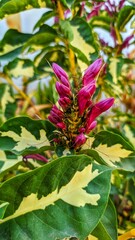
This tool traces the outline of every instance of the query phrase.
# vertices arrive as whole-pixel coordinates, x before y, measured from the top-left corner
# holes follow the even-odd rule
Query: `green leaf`
[[[59,24],[61,29],[61,30],[64,34],[65,39],[69,39],[67,40],[72,41],[74,37],[71,26],[68,20],[60,20]]]
[[[135,128],[132,126],[128,124],[125,124],[123,127],[124,132],[125,136],[129,139],[129,143],[130,141],[133,146],[134,148],[135,146]]]
[[[94,36],[92,30],[91,26],[83,19],[78,17],[75,17],[71,22],[71,27],[74,37],[72,41],[70,43],[74,50],[77,56],[81,61],[83,64],[80,65],[82,66],[81,69],[82,71],[86,68],[89,63],[91,59],[90,60],[90,55],[98,51],[97,44],[96,44]],[[87,60],[87,65],[86,63]],[[79,55],[78,53],[79,51]]]
[[[13,95],[12,89],[8,84],[2,83],[0,85],[0,112],[1,110],[0,117],[0,123],[2,123],[6,121],[8,119],[12,117],[14,117],[15,113],[17,107],[16,102]]]
[[[124,63],[124,59],[120,57],[118,58],[113,58],[115,57],[109,59],[109,72],[111,76],[113,83],[116,84],[118,83],[119,76],[121,75],[122,68]],[[116,86],[117,88],[117,85]]]
[[[35,60],[38,61],[39,59],[38,68],[40,70],[42,70],[44,75],[46,74],[46,76],[49,75],[49,76],[52,75],[52,72],[49,66],[49,65],[50,64],[54,62],[57,62],[58,65],[62,66],[62,65],[65,61],[65,52],[62,50],[65,50],[61,47],[59,45],[56,49],[56,47],[51,47],[47,48],[47,52],[43,55],[42,54],[38,56],[39,57]],[[40,59],[41,57],[41,61]],[[49,62],[49,64],[47,63]]]
[[[117,23],[118,30],[122,31],[123,30],[125,26],[134,15],[135,13],[135,8],[131,6],[124,6],[120,11],[118,16]]]
[[[20,165],[21,162],[22,164],[22,156],[17,156],[11,152],[4,151],[0,150],[0,178],[1,178],[8,172]]]
[[[26,10],[33,8],[37,8],[44,7],[47,5],[49,4],[47,3],[52,1],[37,0],[39,1],[28,0],[24,0],[20,1],[16,0],[1,0],[0,3],[0,18],[4,18],[6,16],[10,14],[12,14]]]
[[[90,22],[90,24],[94,27],[96,27],[104,29],[108,31],[110,31],[110,29],[111,19],[109,17],[105,16],[96,16],[92,17],[92,18]]]
[[[12,77],[19,78],[17,77],[24,76],[30,78],[32,78],[34,75],[35,69],[34,65],[32,61],[28,59],[23,59],[18,58],[14,59],[11,63],[10,61],[4,68],[4,71],[9,75]]]
[[[121,136],[115,133],[107,131],[101,131],[93,138],[88,139],[88,140],[84,146],[83,149],[89,149],[83,151],[94,158],[93,159],[97,161],[101,164],[105,164],[111,167],[116,168],[123,169],[127,171],[134,171],[135,167],[135,150],[132,146],[127,140],[127,138],[124,139],[124,136]],[[89,145],[90,143],[91,141],[91,145]],[[93,151],[90,150],[92,149]]]
[[[3,38],[0,42],[0,58],[1,60],[6,59],[10,59],[10,61],[20,54],[21,52],[22,47],[25,42],[32,36],[31,34],[27,34],[21,33],[16,30],[12,29],[9,29],[5,34]]]
[[[56,35],[55,37],[54,33],[42,32],[38,32],[40,33],[37,33],[26,42],[26,44],[24,44],[23,51],[27,48],[28,48],[33,51],[41,49],[47,46],[53,42],[54,42]]]
[[[55,129],[53,125],[48,121],[37,120],[33,120],[27,117],[17,117],[9,120],[3,124],[4,125],[0,127],[0,149],[14,152],[16,154],[23,154],[27,152],[40,151],[38,150],[42,149],[46,150],[51,148],[50,145],[49,140],[53,140],[53,130]]]
[[[6,210],[3,221],[1,219],[0,230],[0,239],[3,240],[16,239],[16,235],[20,240],[29,239],[44,239],[44,236],[50,240],[72,236],[77,237],[81,240],[85,239],[96,226],[100,219],[106,207],[106,203],[108,202],[108,196],[110,189],[110,176],[111,172],[109,168],[92,163],[90,157],[83,155],[76,156],[63,157],[32,171],[22,174],[11,179],[2,184],[0,188],[0,199],[5,202],[9,202],[9,205]]]
[[[0,201],[0,218],[1,220],[4,216],[6,209],[9,204],[8,202],[4,202]]]
[[[100,221],[97,226],[91,234],[100,240],[117,240],[117,218],[115,208],[111,200],[109,198],[109,201],[104,214],[103,215]]]

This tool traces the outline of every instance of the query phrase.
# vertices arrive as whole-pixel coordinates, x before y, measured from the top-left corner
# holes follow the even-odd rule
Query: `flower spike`
[[[66,72],[59,66],[55,62],[53,65],[53,69],[55,73],[59,80],[56,83],[56,89],[59,95],[58,103],[60,107],[59,109],[56,105],[53,105],[52,109],[48,118],[57,128],[58,138],[57,135],[54,141],[57,145],[64,146],[67,148],[72,149],[79,151],[82,145],[86,142],[87,138],[87,134],[88,134],[96,127],[97,123],[96,118],[102,113],[108,110],[112,106],[114,102],[114,98],[110,98],[103,100],[99,102],[94,105],[92,98],[96,90],[96,84],[95,79],[103,66],[103,62],[101,58],[98,58],[95,62],[91,64],[85,72],[82,80],[82,84],[76,89],[72,91],[72,86],[71,86]],[[103,72],[102,70],[102,74],[105,74],[105,67]]]

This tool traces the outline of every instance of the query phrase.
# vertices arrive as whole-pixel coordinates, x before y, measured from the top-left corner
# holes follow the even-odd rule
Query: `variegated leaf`
[[[13,93],[11,87],[7,84],[1,83],[0,86],[0,107],[1,111],[0,122],[2,123],[8,119],[12,117],[14,117],[16,109],[17,108],[15,98],[13,97]]]
[[[27,152],[31,152],[38,151],[41,149],[45,150],[50,149],[51,149],[49,140],[53,139],[53,135],[52,133],[55,128],[53,126],[49,121],[35,120],[33,120],[27,117],[18,117],[11,119],[4,123],[2,127],[0,129],[0,149],[14,152],[16,154],[23,154]]]
[[[134,127],[127,124],[126,123],[123,127],[124,133],[125,135],[129,140],[134,147],[135,147],[135,128]]]
[[[94,27],[96,27],[104,29],[110,31],[110,29],[111,19],[109,17],[105,16],[95,16],[90,20],[90,24]]]
[[[135,167],[135,150],[129,142],[124,137],[112,132],[106,131],[101,131],[93,138],[88,139],[88,140],[84,146],[83,151],[88,153],[87,154],[93,157],[93,159],[103,164],[103,163],[108,165],[109,166],[114,168],[118,168],[130,171],[134,171]]]
[[[54,29],[50,26],[46,24],[45,24],[41,26],[38,32],[35,33],[37,34],[33,34],[33,36],[24,44],[23,51],[27,49],[28,47],[28,49],[33,51],[38,50],[44,48],[45,48],[51,44],[55,42],[55,38],[57,37],[57,33],[55,29]]]
[[[109,198],[109,201],[105,211],[100,221],[92,233],[92,236],[89,238],[87,239],[91,240],[94,239],[95,236],[95,240],[97,239],[100,240],[117,240],[117,217],[116,213],[115,208],[111,200]]]
[[[132,6],[125,6],[120,10],[117,20],[117,25],[119,30],[122,31],[123,31],[123,30],[125,26],[129,21],[135,14],[135,8]]]
[[[33,235],[35,238],[42,239],[44,235],[48,239],[60,239],[71,236],[77,237],[81,240],[85,239],[88,235],[96,226],[102,215],[106,205],[110,188],[110,176],[111,170],[107,167],[98,165],[91,162],[91,158],[84,155],[80,155],[76,156],[69,156],[60,158],[44,166],[32,171],[15,177],[4,183],[0,188],[0,200],[4,202],[8,202],[9,204],[5,212],[3,220],[1,220],[0,229],[0,240],[9,240],[10,236],[14,239],[18,236],[20,240],[27,239],[33,239]]]
[[[121,69],[122,69],[124,63],[124,59],[122,58],[110,58],[109,61],[109,72],[111,76],[112,80],[112,81],[116,86],[117,87],[118,80],[121,73]]]
[[[17,58],[11,62],[8,63],[4,69],[5,72],[9,75],[13,77],[17,78],[21,76],[28,77],[28,78],[32,78],[34,75],[35,69],[34,65],[32,61],[28,59],[21,59]]]
[[[48,7],[52,5],[51,1],[47,0],[48,1],[42,0],[33,1],[29,0],[24,0],[20,1],[16,0],[1,0],[0,3],[0,18],[3,18],[7,16],[8,15],[12,14],[26,10],[33,8],[38,8],[48,6]]]
[[[78,58],[79,64],[81,68],[81,71],[84,71],[87,67],[89,64],[91,59],[90,55],[98,52],[97,44],[96,43],[93,34],[92,29],[88,23],[82,19],[80,18],[74,18],[71,22],[71,29],[73,33],[73,40],[70,41],[71,46],[76,54]]]
[[[41,26],[49,19],[50,19],[56,15],[56,13],[53,9],[53,11],[51,10],[46,12],[45,12],[38,21],[35,25],[34,28],[34,30]]]
[[[4,202],[0,201],[0,219],[2,219],[5,213],[6,209],[9,204],[8,202]]]
[[[8,171],[8,169],[10,169],[17,164],[21,164],[19,163],[22,162],[22,156],[17,156],[11,152],[8,152],[0,150],[0,179],[3,174],[1,176],[1,173],[5,172],[3,171]]]
[[[3,38],[0,42],[0,60],[10,59],[10,61],[20,54],[22,49],[23,44],[32,36],[31,34],[27,34],[21,33],[14,29],[9,29],[5,34]]]

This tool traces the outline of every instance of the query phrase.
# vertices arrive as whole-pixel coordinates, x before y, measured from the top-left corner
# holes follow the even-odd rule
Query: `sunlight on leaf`
[[[6,85],[5,87],[5,91],[1,100],[1,105],[3,112],[4,113],[5,113],[6,107],[8,103],[14,103],[15,100],[14,99],[11,95],[10,90],[10,89],[9,85]],[[3,123],[5,120],[6,122],[6,118],[3,113],[2,118]]]
[[[0,203],[0,218],[1,220],[4,216],[6,209],[9,204],[8,202],[2,202],[4,203]]]
[[[3,137],[7,136],[6,137],[14,138],[12,139],[17,142],[15,148],[14,146],[13,150],[20,151],[30,147],[31,146],[33,146],[37,148],[37,149],[42,147],[46,145],[46,146],[50,146],[50,144],[46,137],[46,134],[44,130],[42,128],[40,131],[40,138],[39,140],[30,132],[25,128],[21,126],[21,134],[19,135],[16,133],[12,131],[2,132],[1,131],[1,136]]]
[[[13,215],[6,218],[2,221],[6,221],[15,217],[17,217],[28,212],[39,209],[44,209],[48,206],[50,205],[54,205],[56,201],[60,199],[69,204],[78,207],[82,207],[86,205],[84,204],[98,205],[97,201],[101,198],[99,194],[93,194],[87,193],[84,189],[88,184],[90,182],[99,175],[98,170],[96,170],[92,172],[92,164],[91,164],[87,166],[80,172],[76,172],[75,174],[69,183],[61,188],[58,192],[58,189],[57,189],[48,195],[39,199],[38,200],[37,194],[33,193],[26,197],[24,197],[19,207]]]
[[[20,44],[19,44],[15,46],[13,46],[9,44],[5,44],[3,47],[2,51],[0,51],[0,56],[1,56],[14,50],[20,47],[22,45]]]
[[[109,66],[109,70],[113,78],[113,82],[116,84],[118,80],[117,74],[118,62],[119,64],[119,59],[115,58],[113,58],[112,57],[111,62]]]
[[[115,166],[115,165],[116,162],[120,162],[121,160],[121,158],[125,158],[129,156],[132,152],[132,151],[124,149],[123,149],[121,144],[116,144],[111,146],[107,146],[107,144],[102,144],[104,145],[100,145],[94,149],[97,151],[98,151],[98,153],[107,164],[111,166]]]
[[[28,62],[26,66],[23,65],[25,65],[25,61],[24,61],[20,59],[19,61],[18,59],[17,65],[10,69],[10,74],[14,76],[16,78],[20,76],[31,77],[34,75],[34,69],[31,63],[31,66],[28,66]]]
[[[125,125],[123,128],[126,136],[130,141],[133,145],[134,147],[135,145],[135,137],[129,126],[130,125]]]
[[[92,235],[89,235],[87,239],[88,240],[99,240],[99,239]]]

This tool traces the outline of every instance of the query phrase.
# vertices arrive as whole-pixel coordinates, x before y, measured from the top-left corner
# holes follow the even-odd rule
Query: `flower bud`
[[[62,97],[64,98],[60,98],[58,101],[59,104],[63,109],[64,110],[70,105],[71,101],[68,97]]]
[[[55,105],[53,105],[53,106],[50,113],[54,113],[58,115],[58,116],[62,118],[64,114],[63,113],[60,109],[57,109],[59,108]]]
[[[80,133],[77,137],[76,135],[74,146],[76,148],[78,148],[86,142],[86,138],[84,134],[82,133]]]
[[[40,160],[38,161],[48,162],[48,159],[43,156],[44,155],[36,154],[28,154],[30,155],[23,156],[23,161],[26,161],[27,163],[28,159]]]
[[[78,98],[79,114],[82,115],[83,115],[84,111],[92,104],[92,101],[90,99],[94,93],[96,89],[95,82],[94,80],[91,85],[91,83],[90,83],[82,88],[78,93]]]
[[[100,57],[99,59],[98,59],[91,64],[86,70],[83,77],[82,81],[84,86],[86,86],[88,84],[96,77],[100,70],[102,66],[103,61],[102,60]]]
[[[60,122],[56,124],[57,126],[58,127],[64,130],[66,129],[66,126],[64,122]]]
[[[49,114],[48,118],[53,124],[57,125],[57,123],[62,121],[63,119],[64,113],[60,110],[58,109],[56,105],[53,105],[52,110],[51,108],[50,115]]]
[[[98,116],[102,113],[106,111],[112,106],[114,102],[114,98],[110,98],[103,100],[95,104],[91,109],[87,116],[86,123],[86,132],[88,132],[89,127],[96,118]]]
[[[70,89],[66,86],[58,82],[56,82],[56,89],[60,97],[64,97],[67,96],[67,98],[70,94],[71,96],[71,92]]]
[[[53,63],[52,66],[54,72],[61,82],[63,85],[64,83],[64,85],[69,87],[69,82],[67,73],[57,64],[55,63]]]
[[[87,127],[85,130],[85,131],[88,135],[92,129],[93,130],[96,126],[97,124],[97,121],[94,121],[88,126]]]

